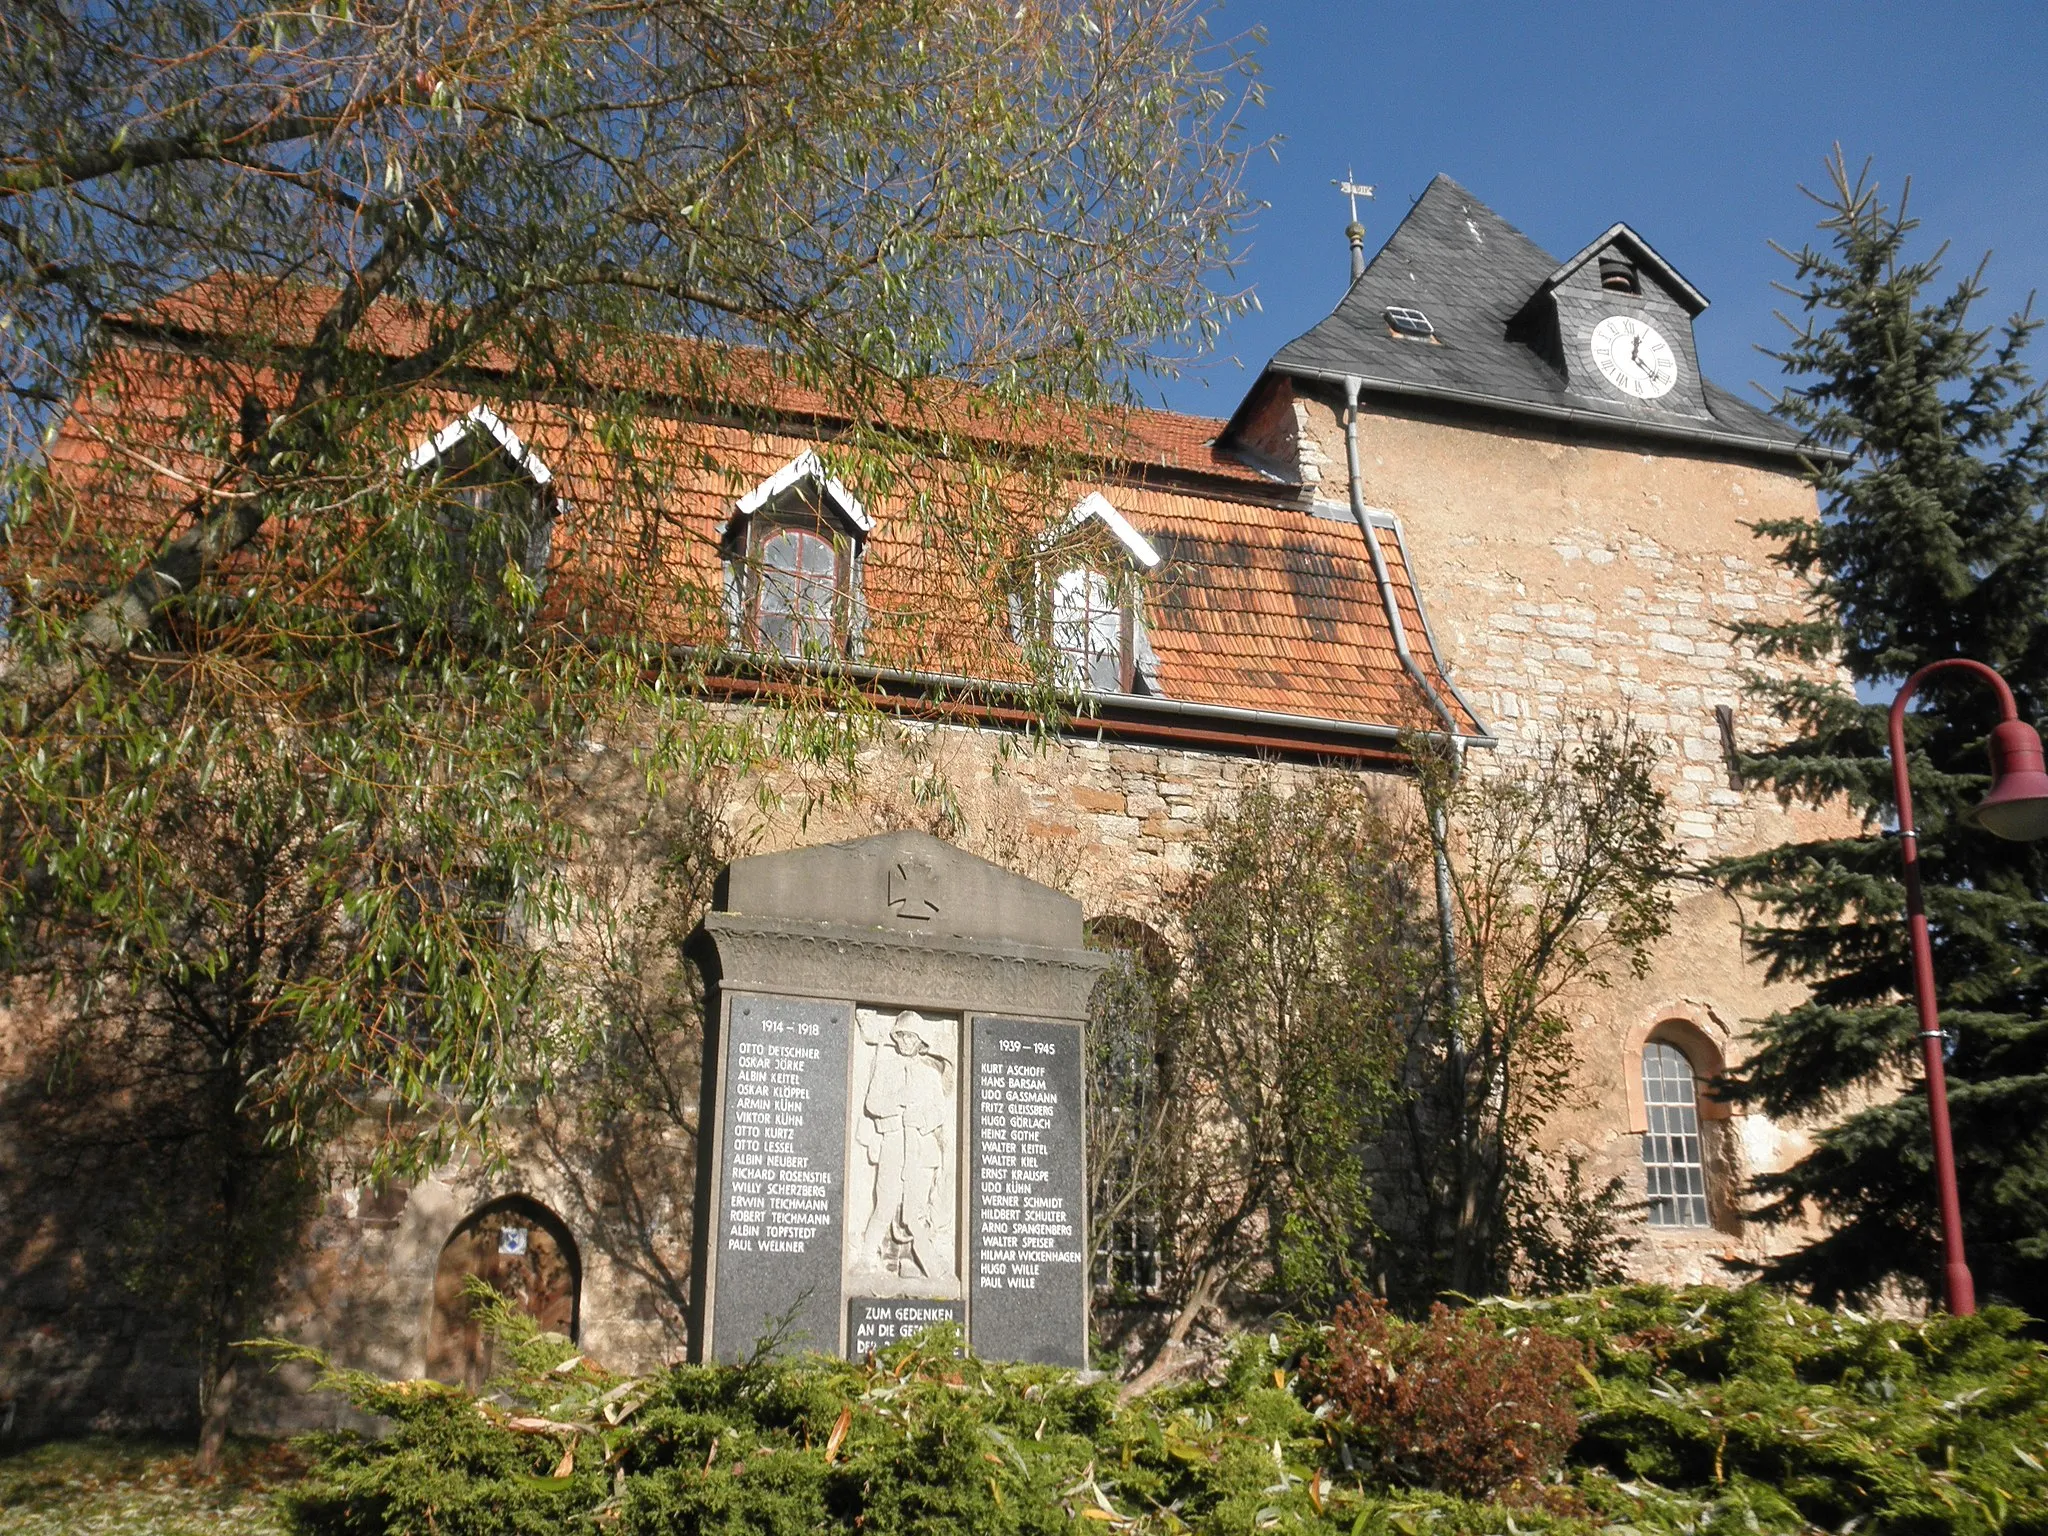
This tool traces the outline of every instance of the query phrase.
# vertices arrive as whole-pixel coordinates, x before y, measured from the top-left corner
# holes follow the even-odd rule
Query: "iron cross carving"
[[[921,860],[909,859],[894,864],[889,870],[887,885],[887,903],[893,916],[906,921],[925,922],[935,918],[940,912],[937,896],[937,878],[930,865]]]

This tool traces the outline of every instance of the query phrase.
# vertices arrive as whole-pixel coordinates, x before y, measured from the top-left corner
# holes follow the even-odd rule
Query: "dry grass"
[[[298,1476],[303,1465],[289,1448],[265,1441],[231,1444],[220,1475],[208,1478],[196,1473],[189,1445],[98,1436],[90,1439],[54,1442],[0,1456],[0,1532],[7,1536],[273,1536],[285,1529],[271,1507],[270,1491]]]

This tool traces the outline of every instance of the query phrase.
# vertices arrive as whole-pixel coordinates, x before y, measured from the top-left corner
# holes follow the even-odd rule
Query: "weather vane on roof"
[[[1356,183],[1351,171],[1347,168],[1347,174],[1344,179],[1332,181],[1332,185],[1350,199],[1351,223],[1359,223],[1358,216],[1357,202],[1360,197],[1370,200],[1374,197],[1374,186]]]

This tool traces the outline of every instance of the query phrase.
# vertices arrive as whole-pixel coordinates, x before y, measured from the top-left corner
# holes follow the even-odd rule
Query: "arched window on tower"
[[[1649,1224],[1655,1227],[1705,1228],[1710,1224],[1706,1164],[1699,1109],[1698,1086],[1691,1062],[1677,1046],[1665,1040],[1651,1040],[1643,1047],[1640,1071],[1647,1128],[1642,1137]]]

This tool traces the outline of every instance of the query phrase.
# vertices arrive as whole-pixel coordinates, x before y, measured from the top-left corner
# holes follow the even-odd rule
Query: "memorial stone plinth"
[[[743,1359],[761,1345],[861,1355],[943,1321],[961,1325],[972,1351],[991,1358],[1084,1366],[1088,1288],[1083,1021],[1104,958],[1085,949],[1078,902],[921,833],[900,833],[736,861],[724,874],[697,943],[712,989],[697,1197],[693,1349],[696,1359]]]

